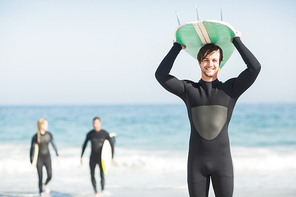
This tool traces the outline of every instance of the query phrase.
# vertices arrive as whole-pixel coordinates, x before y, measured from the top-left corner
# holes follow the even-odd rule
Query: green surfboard
[[[186,47],[185,51],[194,58],[197,59],[197,55],[202,46],[206,44],[211,43],[218,45],[222,49],[223,53],[223,60],[220,66],[220,70],[230,57],[234,51],[235,47],[232,43],[232,40],[235,36],[235,29],[229,24],[222,21],[207,20],[205,21],[199,21],[187,23],[178,27],[175,34],[176,40],[178,43]]]

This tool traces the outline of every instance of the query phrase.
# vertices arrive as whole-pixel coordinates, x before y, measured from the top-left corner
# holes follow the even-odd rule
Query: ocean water
[[[0,196],[38,196],[37,177],[37,172],[29,163],[29,151],[32,136],[37,132],[37,120],[42,117],[47,119],[49,123],[49,131],[53,134],[60,156],[60,163],[56,159],[52,147],[50,147],[53,166],[53,176],[50,186],[52,191],[51,196],[94,196],[89,175],[88,159],[90,151],[90,142],[83,157],[83,165],[80,164],[81,147],[88,131],[92,129],[92,119],[98,115],[102,121],[102,128],[111,133],[117,133],[114,163],[106,180],[107,196],[188,196],[186,178],[186,171],[188,144],[190,128],[185,105],[105,105],[103,106],[0,106]],[[235,196],[296,196],[296,188],[293,184],[296,180],[296,104],[237,104],[229,128],[229,134],[231,143],[235,175]],[[97,173],[97,181],[99,184],[99,177]]]

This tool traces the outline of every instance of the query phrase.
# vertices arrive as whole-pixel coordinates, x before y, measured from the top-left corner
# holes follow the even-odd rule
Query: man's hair
[[[213,52],[218,50],[220,54],[219,63],[220,64],[223,60],[223,53],[222,49],[218,46],[212,43],[208,43],[210,44],[207,44],[202,47],[198,53],[197,58],[198,62],[201,63],[208,55],[213,53]]]
[[[93,122],[98,119],[101,123],[101,119],[99,117],[95,117],[93,120]]]

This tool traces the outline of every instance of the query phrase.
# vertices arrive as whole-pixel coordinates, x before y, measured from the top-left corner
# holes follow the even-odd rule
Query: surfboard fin
[[[198,12],[197,5],[195,4],[196,13],[197,17],[197,21],[199,21],[199,17]]]
[[[223,15],[222,10],[222,6],[220,6],[221,19],[222,22],[223,20]]]
[[[178,24],[180,27],[180,22],[179,17],[177,13],[177,11],[175,11],[176,16],[177,18]]]

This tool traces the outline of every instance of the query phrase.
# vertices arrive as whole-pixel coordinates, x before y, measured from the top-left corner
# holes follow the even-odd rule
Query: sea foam
[[[116,148],[112,169],[119,171],[129,171],[133,170],[151,172],[185,172],[187,168],[187,151],[158,151],[136,150]],[[233,163],[235,172],[260,171],[296,171],[296,152],[295,148],[288,147],[274,148],[256,148],[236,147],[232,147],[232,151]],[[13,174],[31,172],[37,170],[29,163],[29,146],[17,145],[1,144],[0,163],[0,174]],[[68,147],[70,148],[61,147],[59,151],[60,156],[60,160],[58,163],[53,150],[51,148],[51,156],[53,169],[64,171],[71,171],[75,170],[88,169],[88,165],[90,152],[90,148],[87,148],[83,157],[83,166],[80,162],[81,147]]]

